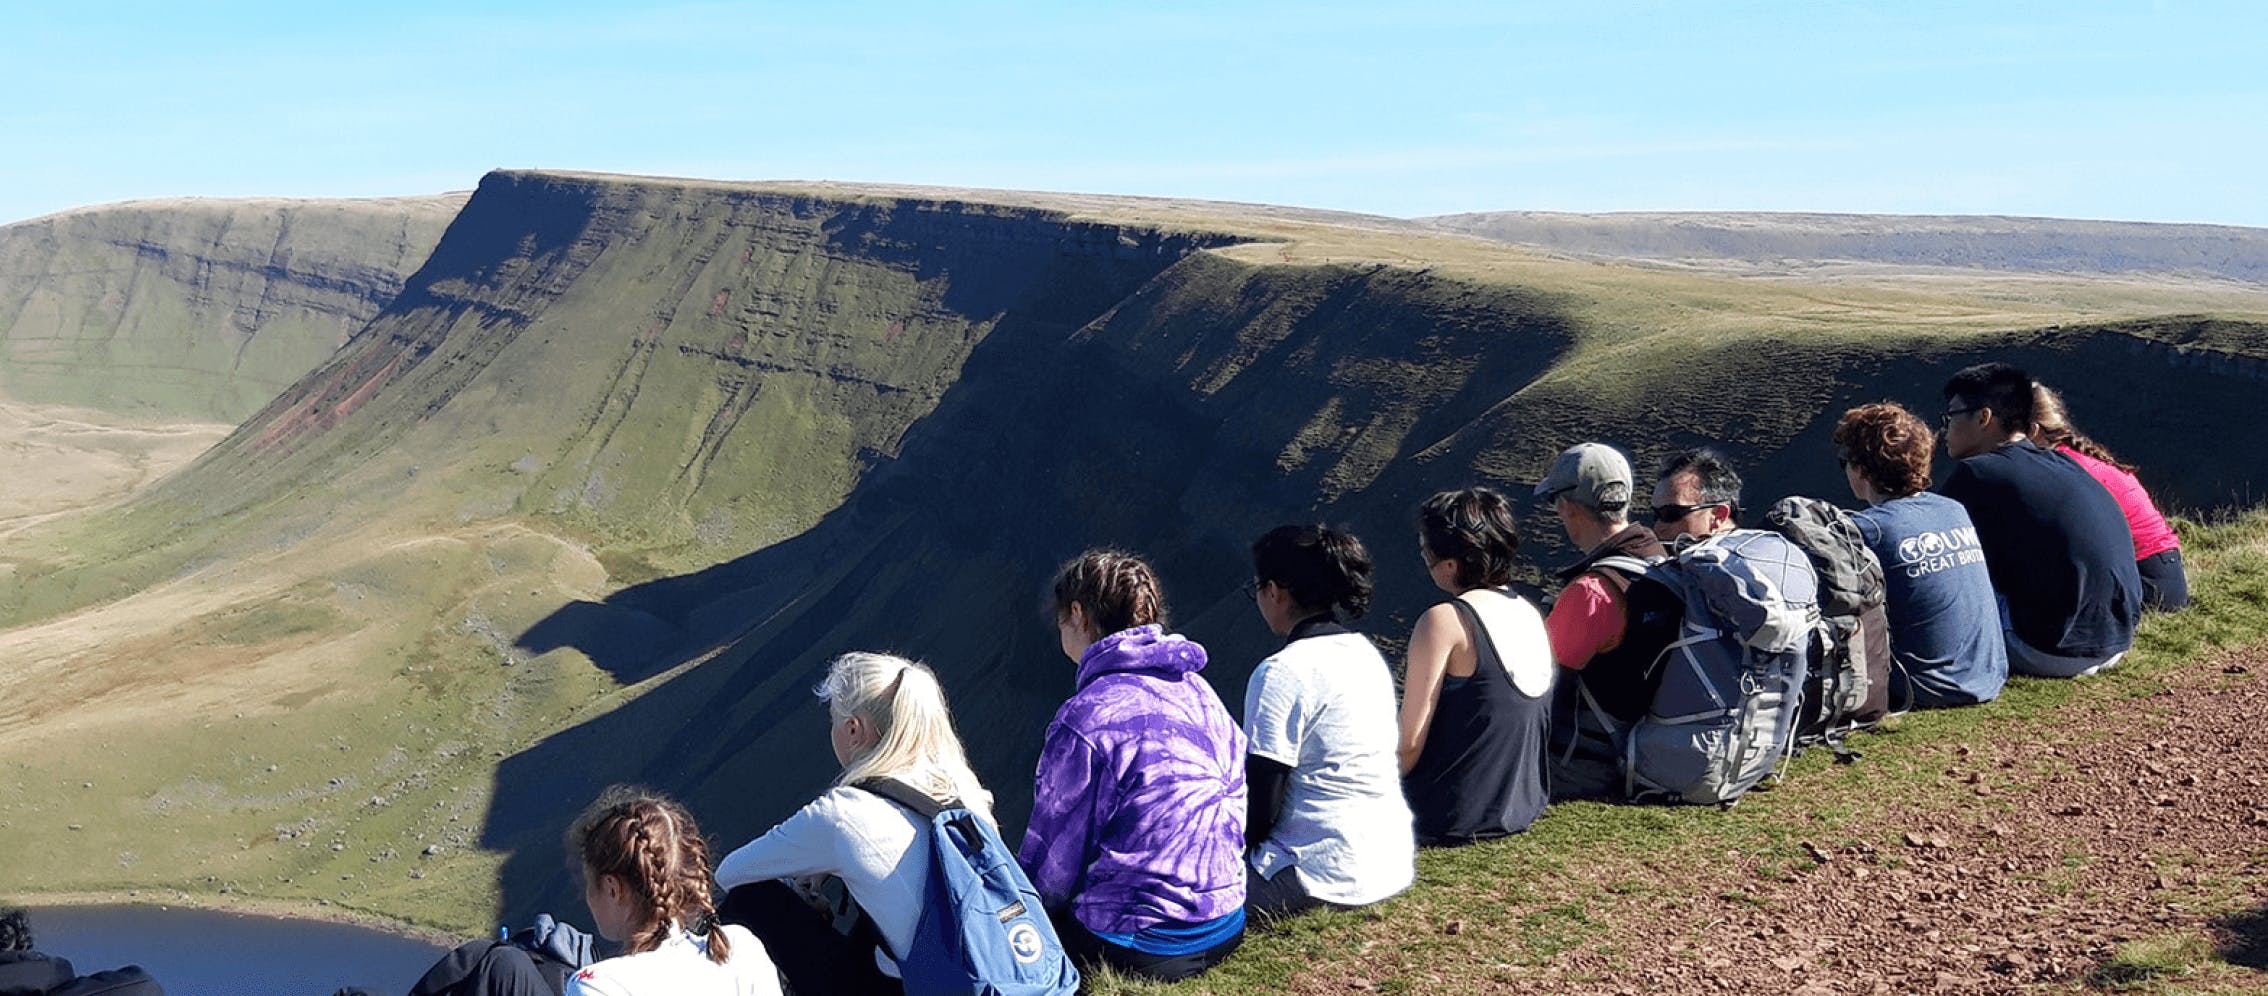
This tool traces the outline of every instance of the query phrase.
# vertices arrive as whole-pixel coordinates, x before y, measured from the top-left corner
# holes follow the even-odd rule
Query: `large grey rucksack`
[[[1822,622],[1820,643],[1814,648],[1797,724],[1798,745],[1829,744],[1845,759],[1856,757],[1842,746],[1848,733],[1874,726],[1895,710],[1902,710],[1910,696],[1901,686],[1890,648],[1884,570],[1856,524],[1840,507],[1814,499],[1793,495],[1777,503],[1765,517],[1770,528],[1789,539],[1809,556],[1817,579]]]
[[[1627,796],[1635,800],[1729,805],[1772,772],[1793,748],[1795,715],[1813,646],[1820,640],[1817,582],[1807,554],[1778,533],[1736,529],[1695,543],[1647,572],[1645,582],[1666,587],[1683,605],[1677,634],[1656,659],[1650,678],[1655,687],[1651,711],[1626,731],[1624,764]]]

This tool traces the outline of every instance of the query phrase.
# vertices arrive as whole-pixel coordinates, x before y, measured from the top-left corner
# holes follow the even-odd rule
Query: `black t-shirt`
[[[1995,590],[2006,599],[2014,633],[2033,649],[2074,658],[2106,658],[2130,647],[2142,600],[2131,533],[2118,502],[2080,466],[2064,456],[2040,449],[2026,439],[1961,461],[1938,492],[1963,504],[1974,524]]]

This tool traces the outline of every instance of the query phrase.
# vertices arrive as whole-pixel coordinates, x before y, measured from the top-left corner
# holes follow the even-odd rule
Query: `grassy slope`
[[[1947,746],[2064,723],[2099,710],[2129,708],[2137,691],[2209,653],[2268,641],[2268,512],[2254,512],[2216,525],[2183,524],[2196,602],[2181,614],[2150,616],[2125,662],[2113,673],[2076,682],[2016,678],[1999,700],[1981,707],[1908,715],[1890,732],[1853,743],[1866,757],[1855,767],[1835,767],[1825,752],[1813,752],[1792,764],[1785,783],[1730,810],[1565,804],[1553,808],[1523,836],[1458,849],[1421,851],[1417,886],[1374,909],[1306,915],[1250,937],[1233,958],[1199,981],[1169,986],[1109,978],[1097,990],[1104,993],[1235,993],[1282,990],[1295,984],[1363,977],[1374,992],[1489,991],[1513,985],[1574,946],[1590,947],[1612,965],[1617,945],[1665,943],[1669,938],[1604,937],[1603,924],[1651,902],[1649,881],[1678,881],[1680,871],[1746,863],[1767,877],[1808,862],[1800,843],[1897,845],[1895,830],[1911,814],[1954,809],[1972,801],[1938,777]],[[2146,960],[2166,946],[2191,961],[2208,960],[2195,939],[2184,944],[2144,946],[2128,956]],[[2241,883],[2201,883],[2203,891],[2234,885],[2232,903],[2248,893]],[[2209,971],[2205,986],[2230,978]]]
[[[721,838],[751,834],[824,779],[805,691],[824,656],[854,646],[908,647],[943,666],[981,767],[1014,811],[1061,669],[1029,606],[1046,566],[1086,541],[1130,542],[1158,556],[1184,627],[1216,650],[1216,682],[1231,700],[1266,641],[1232,592],[1247,537],[1287,516],[1350,520],[1382,552],[1381,635],[1401,633],[1426,593],[1395,554],[1411,503],[1436,486],[1531,477],[1555,449],[1604,425],[1643,455],[1694,437],[1730,441],[1765,488],[1834,493],[1819,418],[1851,399],[1891,394],[1923,404],[1947,365],[2010,352],[2060,373],[2080,410],[2116,410],[2125,375],[2233,425],[2256,388],[2263,337],[2249,322],[2137,322],[2164,302],[2073,283],[2019,296],[1746,281],[1556,260],[1467,239],[1224,206],[896,192],[496,174],[388,311],[202,462],[126,512],[27,537],[2,553],[0,652],[22,697],[0,731],[1,819],[39,861],[0,868],[0,886],[99,891],[154,886],[338,903],[462,929],[538,902],[559,905],[555,823],[600,780],[637,777],[689,795]],[[2268,459],[2165,462],[2197,503],[2222,502]],[[2195,445],[2191,421],[2146,412],[2100,432],[2116,445]],[[1214,232],[1259,241],[1191,256]]]
[[[391,299],[433,246],[465,197],[441,196],[353,201],[213,200],[138,202],[72,211],[0,227],[0,392],[22,401],[67,404],[137,415],[238,422],[323,360]]]

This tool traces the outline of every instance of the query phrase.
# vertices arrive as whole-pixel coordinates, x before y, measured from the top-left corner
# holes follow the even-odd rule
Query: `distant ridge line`
[[[2088,220],[1998,215],[1890,215],[1790,212],[1639,212],[1583,213],[1507,211],[1447,215],[1417,219],[1432,228],[1577,255],[1663,261],[1727,261],[1788,270],[1801,263],[1854,262],[1906,267],[1944,267],[2044,273],[2159,273],[2209,276],[2268,284],[2268,229],[2214,224]]]

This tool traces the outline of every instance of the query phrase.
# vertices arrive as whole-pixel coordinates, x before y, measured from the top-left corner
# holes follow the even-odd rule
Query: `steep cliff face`
[[[332,511],[398,492],[398,480],[443,481],[453,503],[439,515],[533,514],[571,523],[627,557],[696,564],[799,533],[840,502],[870,464],[896,454],[902,434],[934,407],[977,344],[995,335],[1037,343],[1063,338],[1190,251],[1226,238],[1066,221],[1047,212],[955,203],[832,200],[757,190],[499,172],[486,178],[429,261],[387,308],[336,355],[258,413],[208,458],[153,495],[149,505],[193,522],[287,499]]]
[[[200,200],[131,203],[73,211],[0,227],[0,392],[20,400],[78,405],[139,415],[235,422],[250,414],[331,354],[398,293],[406,276],[422,263],[464,198],[441,196],[357,201]]]

